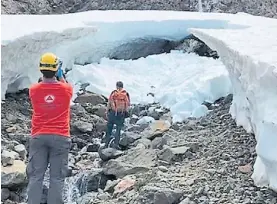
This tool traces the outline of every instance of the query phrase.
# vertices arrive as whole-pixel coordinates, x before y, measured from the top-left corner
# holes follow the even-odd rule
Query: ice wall
[[[131,41],[133,43],[135,39],[152,38],[160,39],[179,40],[183,38],[188,34],[187,28],[213,28],[217,29],[232,28],[238,28],[241,26],[232,24],[227,20],[233,15],[212,14],[208,15],[204,14],[184,12],[174,12],[168,11],[164,12],[154,11],[91,11],[81,13],[61,15],[42,15],[38,16],[26,15],[1,15],[2,21],[1,23],[2,45],[1,97],[3,100],[6,92],[14,91],[24,88],[28,88],[30,84],[36,82],[40,74],[38,70],[38,64],[40,55],[45,52],[49,51],[54,52],[63,59],[66,67],[71,68],[74,62],[78,63],[91,62],[98,62],[102,57],[117,56],[114,50],[125,50],[122,46],[127,44]]]
[[[213,49],[217,50],[223,63],[227,67],[232,84],[234,97],[230,112],[235,119],[238,125],[242,125],[248,132],[252,132],[256,135],[257,144],[256,148],[257,156],[252,177],[256,185],[261,186],[268,186],[277,192],[277,99],[277,61],[274,53],[277,53],[277,20],[264,19],[263,24],[258,24],[261,26],[246,29],[243,35],[236,31],[219,31],[211,30],[207,31],[199,29],[191,29],[191,32],[202,40]],[[259,21],[260,18],[252,19]]]

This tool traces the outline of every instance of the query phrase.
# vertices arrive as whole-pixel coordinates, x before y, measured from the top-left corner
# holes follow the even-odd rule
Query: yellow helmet
[[[46,53],[42,55],[40,59],[40,63],[39,65],[40,71],[46,70],[53,71],[57,71],[58,69],[58,59],[56,55],[52,53]]]

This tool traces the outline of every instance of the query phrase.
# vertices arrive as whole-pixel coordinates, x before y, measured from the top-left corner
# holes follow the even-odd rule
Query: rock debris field
[[[251,178],[252,170],[256,155],[255,150],[255,135],[246,133],[242,127],[237,127],[229,112],[232,99],[232,95],[218,99],[214,104],[204,103],[210,110],[209,114],[201,118],[190,118],[182,123],[171,124],[171,112],[158,104],[140,105],[133,105],[131,112],[131,117],[127,119],[121,141],[122,151],[102,148],[106,122],[104,115],[107,99],[102,96],[93,93],[85,92],[76,99],[71,111],[71,123],[72,145],[69,160],[69,166],[68,177],[66,181],[65,196],[67,203],[88,204],[202,204],[277,204],[277,194],[266,188],[255,187]],[[8,95],[6,101],[2,103],[2,111],[1,115],[2,131],[1,157],[2,161],[1,174],[1,204],[26,203],[26,194],[27,178],[25,172],[28,154],[28,144],[32,109],[28,97],[28,89],[19,93]],[[45,182],[44,194],[47,193],[47,174]],[[44,203],[44,195],[41,203]]]

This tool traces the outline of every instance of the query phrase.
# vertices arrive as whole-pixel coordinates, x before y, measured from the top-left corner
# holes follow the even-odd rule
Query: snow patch
[[[169,54],[163,54],[150,56],[136,60],[112,60],[104,58],[98,63],[91,64],[83,66],[76,65],[71,72],[68,73],[68,81],[75,83],[74,92],[76,98],[80,85],[88,82],[91,84],[86,89],[90,91],[108,96],[115,87],[116,81],[120,80],[124,82],[124,85],[130,94],[132,103],[138,103],[145,104],[154,102],[158,102],[165,107],[170,108],[173,118],[173,122],[182,121],[188,117],[199,117],[205,115],[209,109],[201,105],[203,101],[208,101],[212,102],[221,97],[229,94],[231,90],[231,84],[228,77],[228,72],[220,60],[215,60],[211,58],[200,57],[193,53],[189,54],[178,51],[173,51]],[[154,97],[147,94],[153,93]]]

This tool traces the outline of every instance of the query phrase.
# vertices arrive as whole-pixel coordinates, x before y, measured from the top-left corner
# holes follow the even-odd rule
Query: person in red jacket
[[[39,68],[43,76],[41,82],[32,85],[29,90],[29,95],[33,109],[31,129],[31,137],[29,145],[29,155],[27,169],[27,174],[29,181],[27,190],[28,198],[28,204],[40,204],[42,196],[44,175],[50,163],[50,183],[48,191],[47,204],[64,204],[62,195],[65,177],[67,176],[68,170],[68,156],[71,145],[70,130],[70,103],[73,93],[73,89],[71,85],[64,80],[63,71],[61,67],[57,56],[52,53],[45,53],[40,60]]]

